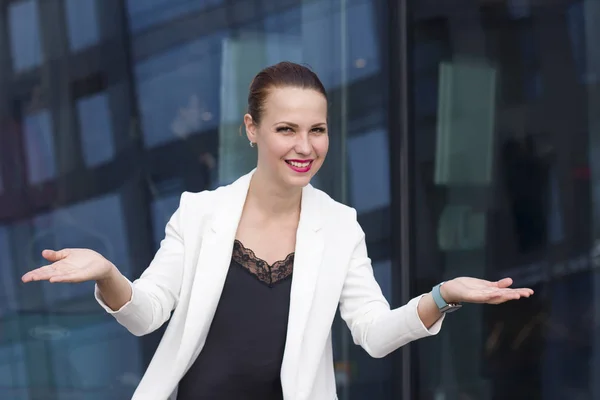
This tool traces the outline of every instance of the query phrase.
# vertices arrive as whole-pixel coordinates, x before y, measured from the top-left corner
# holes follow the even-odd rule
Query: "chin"
[[[289,170],[286,165],[286,169],[282,175],[282,181],[288,186],[298,188],[302,188],[306,186],[311,182],[312,178],[316,173],[312,171],[304,173],[299,173]]]

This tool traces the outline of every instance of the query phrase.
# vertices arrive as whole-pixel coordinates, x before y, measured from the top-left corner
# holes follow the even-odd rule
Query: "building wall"
[[[600,368],[598,294],[598,179],[600,53],[592,41],[600,35],[600,3],[596,0],[533,2],[529,0],[376,1],[368,0],[0,0],[0,399],[129,399],[165,329],[143,338],[134,338],[95,304],[91,285],[20,284],[21,274],[44,263],[39,254],[43,248],[90,247],[109,257],[131,279],[138,277],[153,257],[181,192],[206,190],[230,182],[253,167],[256,155],[239,133],[249,82],[258,69],[283,59],[307,63],[320,75],[330,95],[331,147],[327,162],[313,184],[358,210],[377,278],[391,304],[426,291],[439,281],[466,274],[493,280],[508,275],[536,290],[535,298],[497,307],[470,305],[448,317],[442,332],[383,359],[372,359],[351,341],[346,325],[337,318],[332,330],[340,399],[393,399],[404,393],[411,399],[588,399],[600,397],[600,387],[592,378]],[[408,24],[395,20],[406,8]]]
[[[599,27],[598,1],[463,1],[440,2],[432,0],[424,2],[408,2],[411,6],[414,69],[411,76],[414,82],[413,110],[416,160],[413,166],[417,246],[414,267],[417,292],[426,290],[438,281],[465,275],[494,279],[511,276],[515,285],[533,287],[537,293],[530,299],[495,307],[472,305],[449,317],[441,336],[417,344],[414,362],[418,383],[414,399],[597,399],[598,385],[592,380],[598,369],[596,280],[598,227],[596,174],[599,106],[597,99],[600,73],[597,48],[591,46]]]
[[[390,268],[390,183],[389,178],[386,83],[382,43],[386,32],[383,6],[370,0],[289,0],[283,1],[175,0],[21,0],[0,2],[0,399],[128,399],[144,371],[165,329],[143,338],[132,337],[94,303],[91,283],[78,285],[20,284],[21,274],[45,263],[39,255],[43,248],[90,247],[112,260],[129,279],[138,277],[153,257],[181,192],[207,190],[234,180],[255,166],[256,154],[239,133],[250,79],[263,67],[284,59],[310,64],[322,79],[330,95],[331,149],[325,166],[314,183],[339,200],[356,207],[367,234],[376,273],[388,297]],[[389,397],[391,376],[389,360],[371,360],[352,344],[346,325],[337,320],[333,331],[340,398],[355,398],[354,393],[372,393],[382,398]]]

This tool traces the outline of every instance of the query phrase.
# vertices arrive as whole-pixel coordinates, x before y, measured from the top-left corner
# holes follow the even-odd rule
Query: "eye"
[[[280,126],[282,127],[277,127],[276,130],[277,132],[288,133],[293,132],[292,128],[288,126]]]
[[[321,134],[326,133],[326,128],[324,127],[316,127],[311,131]]]

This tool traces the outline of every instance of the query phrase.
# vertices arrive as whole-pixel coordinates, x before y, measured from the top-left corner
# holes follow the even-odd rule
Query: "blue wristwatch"
[[[432,296],[441,313],[444,314],[452,312],[457,310],[463,306],[459,303],[447,303],[443,298],[440,291],[441,286],[446,282],[443,282],[433,287],[432,292]]]

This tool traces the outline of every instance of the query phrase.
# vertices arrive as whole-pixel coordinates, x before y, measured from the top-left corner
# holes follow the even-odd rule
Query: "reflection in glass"
[[[38,5],[36,0],[23,0],[10,3],[8,7],[8,16],[13,67],[17,71],[25,70],[39,65],[42,61],[42,47],[40,34],[39,21]]]
[[[5,399],[29,399],[26,396],[26,390],[19,392],[17,388],[24,388],[27,384],[27,374],[24,350],[22,343],[12,343],[0,342],[0,398]]]
[[[160,197],[154,200],[152,204],[152,212],[153,234],[155,248],[158,249],[160,243],[165,236],[165,228],[169,220],[178,207],[180,199],[180,194],[169,195]]]
[[[43,249],[82,248],[88,248],[96,251],[115,264],[124,275],[128,276],[131,270],[128,254],[128,247],[121,207],[120,196],[116,194],[110,194],[103,197],[93,199],[64,208],[58,209],[49,213],[37,216],[23,225],[29,225],[34,229],[29,243],[22,244],[21,248],[27,251],[29,256],[28,265],[39,266],[47,264],[40,254]],[[89,293],[93,293],[93,282],[87,282],[75,285],[62,285],[42,284],[47,304],[52,305],[62,304],[69,307],[67,301],[81,297],[89,297]]]
[[[482,62],[455,62],[449,63],[441,63],[440,68],[437,129],[436,168],[435,183],[445,185],[468,184],[485,185],[491,181],[492,173],[493,132],[495,124],[496,70]]]
[[[418,113],[415,132],[416,158],[413,174],[418,190],[415,225],[418,236],[415,270],[417,293],[429,290],[434,283],[458,276],[474,276],[497,279],[510,275],[518,286],[532,286],[537,294],[526,301],[494,307],[471,306],[451,315],[450,322],[431,343],[416,343],[420,365],[418,398],[531,399],[553,399],[598,398],[600,386],[592,379],[600,367],[598,331],[598,275],[588,257],[596,236],[591,222],[597,213],[591,206],[596,183],[598,136],[597,90],[590,82],[590,60],[594,59],[585,34],[600,18],[580,1],[542,5],[526,0],[512,0],[506,3],[463,5],[451,11],[439,12],[435,20],[424,17],[442,5],[413,2],[417,67],[408,79],[415,84],[413,102]],[[442,69],[438,78],[426,77],[425,70]],[[434,42],[439,44],[440,51],[426,51]],[[433,97],[439,105],[432,113],[429,106]]]
[[[201,191],[232,180],[255,165],[256,148],[250,148],[245,137],[239,135],[249,82],[259,69],[284,59],[305,63],[314,68],[331,92],[332,141],[327,166],[312,183],[339,198],[354,190],[351,200],[360,210],[375,258],[374,271],[385,295],[390,300],[389,226],[386,218],[390,202],[388,153],[385,126],[373,122],[385,109],[385,93],[381,86],[380,33],[381,29],[377,3],[365,0],[331,1],[321,0],[295,3],[207,0],[129,0],[123,3],[130,21],[125,27],[121,18],[100,18],[102,0],[35,1],[7,1],[14,66],[20,71],[40,64],[43,58],[38,18],[49,26],[44,42],[70,50],[75,75],[44,86],[42,104],[66,100],[60,88],[74,87],[74,107],[40,111],[24,117],[23,154],[31,183],[49,182],[47,186],[29,189],[35,202],[19,205],[16,221],[0,231],[0,283],[11,286],[0,293],[2,316],[0,342],[0,399],[27,400],[43,396],[59,399],[129,399],[165,327],[141,340],[125,331],[93,301],[92,284],[62,285],[41,282],[22,288],[16,275],[46,263],[39,254],[42,248],[85,247],[97,250],[116,264],[124,275],[134,279],[145,266],[136,263],[150,259],[164,236],[165,225],[176,208],[182,191]],[[338,318],[333,332],[337,370],[340,375],[340,399],[389,398],[391,360],[374,360],[352,342],[346,325]],[[57,182],[63,155],[63,132],[55,132],[59,119],[77,121],[81,155],[86,167],[74,174],[83,180]],[[137,173],[122,195],[113,188],[122,186],[122,160],[116,157],[117,124],[125,126],[131,117],[134,132],[139,127],[144,146],[132,152]],[[95,56],[105,47],[131,47],[132,63],[108,64]],[[119,81],[124,91],[88,86],[87,70],[109,77],[109,86]],[[8,84],[28,94],[39,78],[33,73]],[[185,32],[185,21],[219,16],[198,31]],[[343,144],[348,126],[360,135],[348,143],[353,160],[348,164]],[[133,30],[133,41],[120,36],[106,41],[101,32]],[[53,12],[65,12],[65,27],[52,27]],[[252,7],[250,24],[230,25],[248,16],[242,13]],[[131,106],[129,90],[137,104]],[[143,231],[151,222],[152,232]]]
[[[97,43],[99,39],[99,30],[97,18],[96,0],[65,0],[66,15],[70,46],[72,51],[77,51],[93,45]]]
[[[130,398],[142,374],[140,347],[136,338],[109,319],[104,319],[102,323],[88,324],[69,331],[68,339],[48,341],[47,344],[51,352],[51,362],[57,388],[75,390],[80,391],[87,400],[94,391],[98,399],[121,399]],[[56,322],[61,323],[64,317],[56,317]],[[67,318],[78,319],[77,314]]]
[[[219,122],[220,76],[221,64],[222,36],[215,35],[190,42],[153,57],[136,65],[136,77],[138,89],[138,98],[146,147],[152,147],[176,140],[184,139],[189,135],[217,127]]]
[[[86,165],[93,167],[108,161],[113,158],[115,153],[112,126],[112,121],[109,106],[107,93],[103,92],[84,98],[78,100],[77,105],[84,158]]]
[[[132,32],[138,32],[160,23],[163,23],[181,16],[213,6],[220,4],[224,0],[127,0],[127,6],[130,24]]]
[[[17,310],[16,288],[15,286],[18,282],[15,278],[14,274],[16,266],[14,264],[11,253],[11,248],[9,245],[9,229],[0,225],[0,318]]]
[[[30,184],[38,184],[56,177],[57,173],[55,151],[55,146],[53,133],[51,116],[49,110],[43,110],[25,117],[24,126],[28,175]]]
[[[392,300],[392,267],[391,260],[380,260],[372,263],[374,275],[376,280],[380,286],[385,297],[391,304]]]
[[[341,7],[339,2],[318,1],[311,3],[302,3],[302,28],[303,59],[318,73],[326,88],[332,88],[364,78],[379,71],[380,67],[378,46],[374,12],[375,3],[371,1],[352,1],[345,7]],[[350,66],[348,70],[347,82],[342,82],[342,76],[340,72],[346,65]],[[342,21],[350,27],[345,33],[341,31]],[[348,47],[346,54],[342,54],[342,40]],[[323,37],[329,38],[324,42]]]
[[[352,206],[360,213],[364,213],[388,206],[390,202],[389,171],[389,165],[387,131],[380,129],[360,135],[349,137],[347,150],[348,166],[350,173],[350,197]]]

